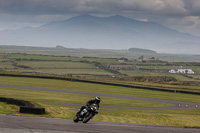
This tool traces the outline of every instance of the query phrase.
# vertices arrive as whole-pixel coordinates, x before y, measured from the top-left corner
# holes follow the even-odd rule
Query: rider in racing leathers
[[[89,100],[84,107],[83,105],[78,113],[77,111],[77,114],[81,112],[84,108],[86,108],[91,105],[95,103],[96,104],[98,105],[98,109],[100,107],[99,104],[101,100],[101,98],[99,97],[95,97],[95,99],[93,100]]]

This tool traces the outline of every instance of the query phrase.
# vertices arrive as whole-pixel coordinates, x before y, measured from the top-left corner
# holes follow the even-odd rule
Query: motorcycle
[[[85,108],[79,113],[77,113],[73,119],[74,122],[76,123],[80,121],[84,122],[82,123],[87,123],[89,120],[93,118],[95,114],[97,114],[99,109],[97,104],[93,104]]]

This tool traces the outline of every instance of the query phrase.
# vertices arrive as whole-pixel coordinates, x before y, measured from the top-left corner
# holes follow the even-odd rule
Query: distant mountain
[[[156,54],[158,52],[151,50],[147,49],[133,48],[129,48],[128,50],[129,52],[138,53],[151,54]]]
[[[66,48],[60,45],[58,45],[57,44],[56,49],[66,49]]]
[[[98,17],[92,16],[85,14],[61,21],[57,21],[46,24],[40,27],[34,28],[29,27],[23,28],[19,30],[14,30],[4,31],[0,32],[0,45],[10,44],[15,45],[52,46],[56,46],[58,44],[68,48],[78,48],[101,49],[127,49],[132,47],[137,48],[153,49],[154,50],[163,52],[162,50],[166,51],[171,50],[182,52],[186,51],[187,52],[194,52],[200,49],[200,37],[194,36],[190,34],[185,33],[181,33],[177,31],[158,24],[153,22],[145,22],[132,19],[117,15],[108,17]],[[184,45],[184,47],[181,46]]]

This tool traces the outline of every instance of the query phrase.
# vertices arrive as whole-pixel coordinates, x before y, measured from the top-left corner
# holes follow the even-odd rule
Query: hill
[[[141,53],[145,54],[143,53],[150,54],[156,54],[157,52],[152,50],[146,49],[133,48],[129,48],[128,51],[135,53]]]
[[[164,52],[166,53],[171,51],[175,53],[188,53],[197,54],[199,53],[197,49],[200,49],[200,37],[194,36],[190,34],[182,33],[158,24],[153,22],[145,22],[132,19],[117,15],[108,17],[98,17],[87,15],[79,15],[81,16],[74,17],[70,19],[59,21],[52,22],[39,27],[34,28],[30,27],[17,30],[1,31],[0,34],[0,44],[3,45],[7,44],[20,45],[38,46],[49,47],[55,46],[59,44],[65,47],[72,48],[102,49],[123,49],[134,48],[151,49],[160,52]]]

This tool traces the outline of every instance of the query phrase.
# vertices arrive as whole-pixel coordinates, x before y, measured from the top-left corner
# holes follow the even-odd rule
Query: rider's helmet
[[[98,105],[100,103],[101,99],[100,97],[95,97],[95,101]]]

